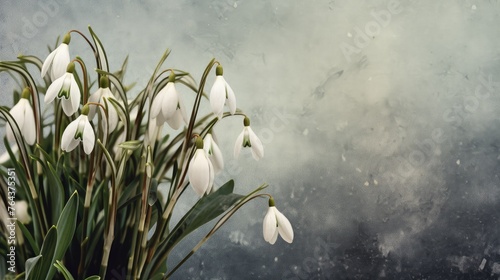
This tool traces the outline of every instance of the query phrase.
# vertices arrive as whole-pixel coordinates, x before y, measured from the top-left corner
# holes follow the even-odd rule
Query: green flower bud
[[[29,87],[25,87],[22,92],[21,97],[21,98],[28,99],[29,99],[30,95],[30,91]]]
[[[197,136],[195,144],[197,149],[203,149],[204,147],[203,138],[201,136]]]
[[[216,76],[222,76],[223,74],[223,67],[220,65],[219,64],[216,68]]]
[[[67,71],[65,72],[72,73],[73,73],[75,69],[75,65],[74,62],[70,62],[67,67]]]
[[[68,34],[65,34],[63,38],[62,43],[70,45],[69,44],[71,40],[71,36],[70,33],[66,33]]]
[[[244,125],[245,126],[250,126],[250,120],[246,115],[243,121]]]
[[[87,104],[85,104],[82,109],[81,112],[82,115],[88,115],[89,111],[89,105]]]
[[[275,206],[275,202],[273,197],[271,196],[269,199],[269,207],[271,207]]]
[[[175,74],[172,70],[170,76],[169,74],[168,82],[175,82]]]
[[[99,86],[100,84],[100,88],[108,88],[109,86],[109,79],[106,75],[102,75],[104,76],[101,76]]]

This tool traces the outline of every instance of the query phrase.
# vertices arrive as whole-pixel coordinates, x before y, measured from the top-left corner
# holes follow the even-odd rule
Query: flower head
[[[61,100],[61,103],[63,110],[67,116],[70,116],[76,112],[79,106],[81,97],[80,90],[76,81],[73,74],[75,66],[73,62],[68,64],[66,73],[52,82],[47,91],[44,99],[45,103],[51,103],[56,97]]]
[[[35,143],[36,137],[35,119],[33,110],[28,99],[30,95],[29,88],[25,88],[22,93],[21,97],[17,104],[13,106],[9,112],[17,123],[24,138],[27,144],[32,145]],[[9,141],[15,141],[14,135],[11,127],[7,122],[6,129],[6,135]]]
[[[89,110],[88,105],[85,105],[80,116],[69,124],[64,131],[62,136],[61,143],[61,149],[67,152],[72,151],[81,141],[83,144],[84,151],[87,155],[91,153],[94,147],[95,141],[95,134],[90,123],[87,115]]]
[[[151,118],[157,118],[157,124],[162,124],[166,122],[174,129],[178,129],[182,124],[188,122],[187,117],[186,110],[182,101],[175,87],[175,74],[172,73],[169,77],[169,81],[168,81],[166,86],[159,91],[157,95],[153,101],[151,109]]]
[[[269,202],[269,207],[267,212],[264,218],[263,225],[263,235],[265,240],[271,244],[275,243],[279,234],[286,242],[291,243],[293,242],[294,235],[293,230],[291,224],[287,218],[279,211],[277,209],[274,204],[274,199],[270,197]]]
[[[231,114],[234,114],[236,110],[236,99],[233,91],[229,85],[225,80],[223,76],[223,69],[219,64],[216,68],[216,78],[210,92],[210,102],[212,109],[213,113],[221,120],[223,114],[224,104],[228,104],[227,105]]]
[[[264,151],[262,143],[255,133],[253,131],[250,126],[250,121],[248,117],[245,117],[244,122],[244,128],[238,137],[235,143],[234,150],[234,157],[238,157],[240,153],[242,147],[250,147],[251,149],[252,155],[255,160],[258,160],[264,156]]]
[[[204,141],[204,149],[212,163],[214,168],[214,173],[216,174],[222,171],[224,167],[224,165],[222,153],[212,134],[213,133],[209,133],[205,136]]]
[[[194,190],[199,196],[203,196],[203,194],[210,192],[214,179],[214,169],[212,164],[203,148],[203,140],[200,136],[196,140],[196,150],[194,155],[190,162],[189,166],[188,171],[189,180]]]
[[[67,67],[70,62],[69,47],[69,43],[71,38],[69,33],[64,36],[62,43],[54,50],[50,53],[44,62],[42,66],[41,73],[42,79],[48,72],[52,81],[53,81],[60,77],[64,75]]]
[[[110,99],[116,100],[115,96],[112,93],[109,87],[109,81],[108,77],[103,75],[100,80],[100,86],[98,90],[93,94],[89,97],[89,102],[99,103],[105,106],[105,102],[107,102],[107,107],[108,115],[107,122],[108,120],[109,131],[112,131],[116,129],[118,122],[118,115],[114,105],[109,102]],[[95,116],[96,110],[95,106],[90,107],[88,118],[92,120]],[[104,111],[101,107],[101,112],[104,116]]]

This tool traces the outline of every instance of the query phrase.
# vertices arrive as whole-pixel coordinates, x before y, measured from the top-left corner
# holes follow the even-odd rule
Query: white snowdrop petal
[[[206,157],[204,153],[206,153],[201,149],[197,149],[190,163],[188,173],[189,179],[193,188],[198,195],[201,196],[205,193],[209,183],[210,176],[209,172],[210,172]]]
[[[156,118],[161,111],[162,107],[162,102],[164,95],[163,88],[157,95],[153,100],[150,113],[151,118]]]
[[[44,98],[44,102],[47,103],[47,104],[52,102],[58,94],[63,85],[65,79],[65,75],[62,76],[51,83],[51,84],[47,90]]]
[[[74,114],[73,109],[71,101],[71,99],[67,99],[63,98],[61,100],[61,105],[65,114],[68,116],[70,116]]]
[[[245,131],[244,131],[240,133],[236,140],[234,148],[234,157],[237,158],[238,158],[239,155],[243,144],[243,140]]]
[[[163,114],[167,119],[173,117],[173,116],[176,112],[176,111],[178,104],[178,96],[175,88],[175,84],[171,82],[168,82],[165,88],[165,92],[162,103],[162,112]]]
[[[114,131],[116,128],[119,120],[118,115],[118,114],[115,107],[109,100],[112,99],[115,101],[114,97],[107,97],[106,102],[107,102],[108,110],[108,121],[109,129],[110,131]]]
[[[21,99],[20,102],[19,102],[12,107],[9,112],[12,116],[14,120],[17,124],[21,131],[22,133],[22,127],[24,122],[23,113],[22,102],[20,105]],[[6,126],[6,131],[7,139],[12,142],[15,141],[15,137],[12,128],[8,122]]]
[[[44,78],[47,72],[50,68],[57,51],[57,48],[51,52],[47,57],[44,62],[42,66],[41,73],[41,77]]]
[[[217,76],[213,85],[210,92],[210,102],[213,113],[220,118],[222,117],[223,109],[226,97],[225,88],[225,81],[223,77],[221,76]]]
[[[214,172],[217,173],[221,172],[224,168],[224,164],[222,152],[221,151],[217,144],[212,139],[212,153],[213,161],[212,161],[214,168]]]
[[[53,59],[51,67],[51,77],[52,79],[56,79],[60,77],[66,73],[67,67],[70,62],[69,47],[67,44],[61,43],[56,50],[56,53]]]
[[[71,79],[70,96],[69,100],[71,101],[71,106],[72,112],[70,113],[71,115],[77,111],[80,103],[81,93],[80,95],[80,90],[73,75],[71,73]]]
[[[264,151],[262,142],[260,140],[250,127],[248,127],[248,132],[250,140],[252,153],[254,159],[258,160],[264,156]]]
[[[74,137],[78,128],[78,124],[80,119],[80,117],[79,117],[68,125],[64,131],[61,140],[61,149],[65,151],[70,151],[74,149],[78,143],[78,140],[74,139]]]
[[[36,137],[36,130],[35,119],[33,111],[27,99],[21,98],[23,99],[19,101],[23,101],[25,103],[24,108],[24,115],[23,119],[24,121],[22,129],[21,128],[24,138],[25,136],[26,141],[29,145],[33,145],[35,143]]]
[[[294,235],[293,230],[291,224],[287,218],[280,212],[276,209],[275,213],[276,215],[278,225],[278,229],[279,233],[284,240],[289,243],[293,242]]]
[[[209,180],[208,185],[205,192],[207,194],[209,194],[213,186],[215,174],[214,173],[214,168],[210,160],[207,157],[207,161],[209,172]]]
[[[85,124],[84,130],[83,133],[83,142],[84,150],[86,154],[90,154],[92,151],[94,147],[95,141],[95,135],[91,125],[86,116],[84,116]]]
[[[176,111],[173,115],[166,119],[166,121],[171,128],[175,130],[179,129],[183,122],[183,119],[180,111]]]
[[[98,90],[88,98],[88,102],[97,103],[99,103],[103,93],[102,94],[102,90],[104,89],[100,88]],[[89,106],[89,111],[88,116],[90,120],[94,119],[96,112],[96,106],[92,105],[93,106]]]
[[[227,100],[227,104],[229,108],[229,110],[232,115],[235,113],[236,109],[236,99],[234,93],[232,89],[226,81],[226,88]]]
[[[269,207],[263,221],[263,234],[264,240],[272,244],[275,242],[271,243],[271,242],[277,232],[276,221],[276,217],[274,213],[273,207]]]

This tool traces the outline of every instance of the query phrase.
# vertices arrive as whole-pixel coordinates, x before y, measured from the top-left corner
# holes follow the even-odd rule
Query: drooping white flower
[[[99,103],[104,107],[107,105],[108,116],[107,121],[108,121],[109,131],[113,131],[116,129],[119,119],[115,106],[108,100],[112,99],[117,101],[115,97],[111,91],[109,87],[109,81],[108,77],[103,75],[100,80],[100,86],[95,93],[90,96],[88,102]],[[92,120],[96,114],[96,106],[91,106],[88,117]],[[101,106],[100,109],[101,113],[104,119],[106,119],[105,116],[104,111]]]
[[[15,205],[16,214],[16,218],[22,223],[25,224],[29,224],[31,220],[31,218],[28,211],[28,204],[26,201],[22,200],[23,201],[17,201]]]
[[[209,133],[205,136],[204,141],[204,149],[208,155],[208,156],[212,163],[214,168],[214,173],[216,174],[222,171],[224,167],[224,163],[222,153],[212,134],[213,133]]]
[[[236,110],[236,99],[233,91],[229,85],[225,80],[223,76],[223,69],[221,65],[216,66],[216,78],[210,92],[210,102],[213,112],[220,120],[222,117],[225,103],[229,107],[230,114],[234,114]]]
[[[279,234],[286,242],[291,243],[293,242],[294,235],[292,226],[288,219],[279,211],[277,209],[274,204],[274,200],[270,197],[269,203],[269,207],[263,221],[263,235],[265,240],[271,244],[275,243]]]
[[[55,50],[51,52],[45,60],[42,66],[41,73],[42,79],[48,72],[52,81],[53,81],[65,74],[67,66],[70,63],[69,44],[71,38],[69,33],[64,36],[62,43],[55,49]]]
[[[25,140],[27,144],[32,145],[35,143],[36,138],[36,134],[35,119],[33,110],[28,99],[30,95],[30,92],[28,88],[25,88],[20,99],[17,104],[13,106],[9,112],[17,123],[20,129],[21,133]],[[9,141],[16,141],[13,133],[12,128],[8,122],[6,128],[6,136]]]
[[[199,196],[203,196],[204,193],[209,193],[212,187],[214,179],[214,169],[212,164],[203,148],[203,139],[199,136],[196,141],[196,146],[197,148],[194,155],[189,164],[188,171],[189,180],[194,190]]]
[[[47,104],[52,102],[56,97],[61,100],[61,105],[65,114],[68,116],[70,116],[76,112],[79,106],[81,97],[80,90],[76,81],[73,74],[75,66],[73,62],[69,62],[66,73],[52,82],[52,83],[47,90],[44,100]]]
[[[94,147],[95,141],[95,134],[90,123],[87,115],[89,110],[88,105],[85,105],[80,116],[69,124],[64,131],[62,136],[61,143],[61,149],[67,152],[72,151],[81,141],[83,144],[84,151],[87,155],[91,153]]]
[[[167,121],[170,127],[176,130],[184,123],[184,124],[188,122],[186,110],[182,101],[175,87],[175,76],[173,73],[169,76],[169,80],[166,86],[160,90],[154,99],[152,103],[151,110],[151,118],[157,118],[157,125],[162,124]]]
[[[262,143],[255,133],[253,131],[250,126],[250,120],[245,116],[244,123],[244,128],[237,138],[234,148],[234,156],[237,158],[239,155],[242,147],[250,147],[251,149],[252,155],[255,160],[258,160],[264,156],[264,151]]]

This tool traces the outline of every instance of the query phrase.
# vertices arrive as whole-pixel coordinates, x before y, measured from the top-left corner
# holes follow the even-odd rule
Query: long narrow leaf
[[[100,40],[94,32],[90,26],[88,28],[91,34],[92,38],[93,39],[97,49],[97,62],[98,68],[103,70],[109,73],[109,69],[107,57],[104,49]],[[99,74],[99,78],[98,81],[100,79],[100,75]]]
[[[71,274],[64,265],[61,261],[57,261],[54,263],[54,267],[56,267],[59,272],[63,275],[66,280],[74,280],[73,276]]]
[[[59,218],[57,225],[58,232],[57,239],[57,245],[54,252],[52,262],[53,263],[56,261],[61,261],[74,236],[76,225],[78,201],[78,195],[76,191],[75,191],[66,204]],[[52,279],[55,273],[55,267],[51,266],[47,279]]]

